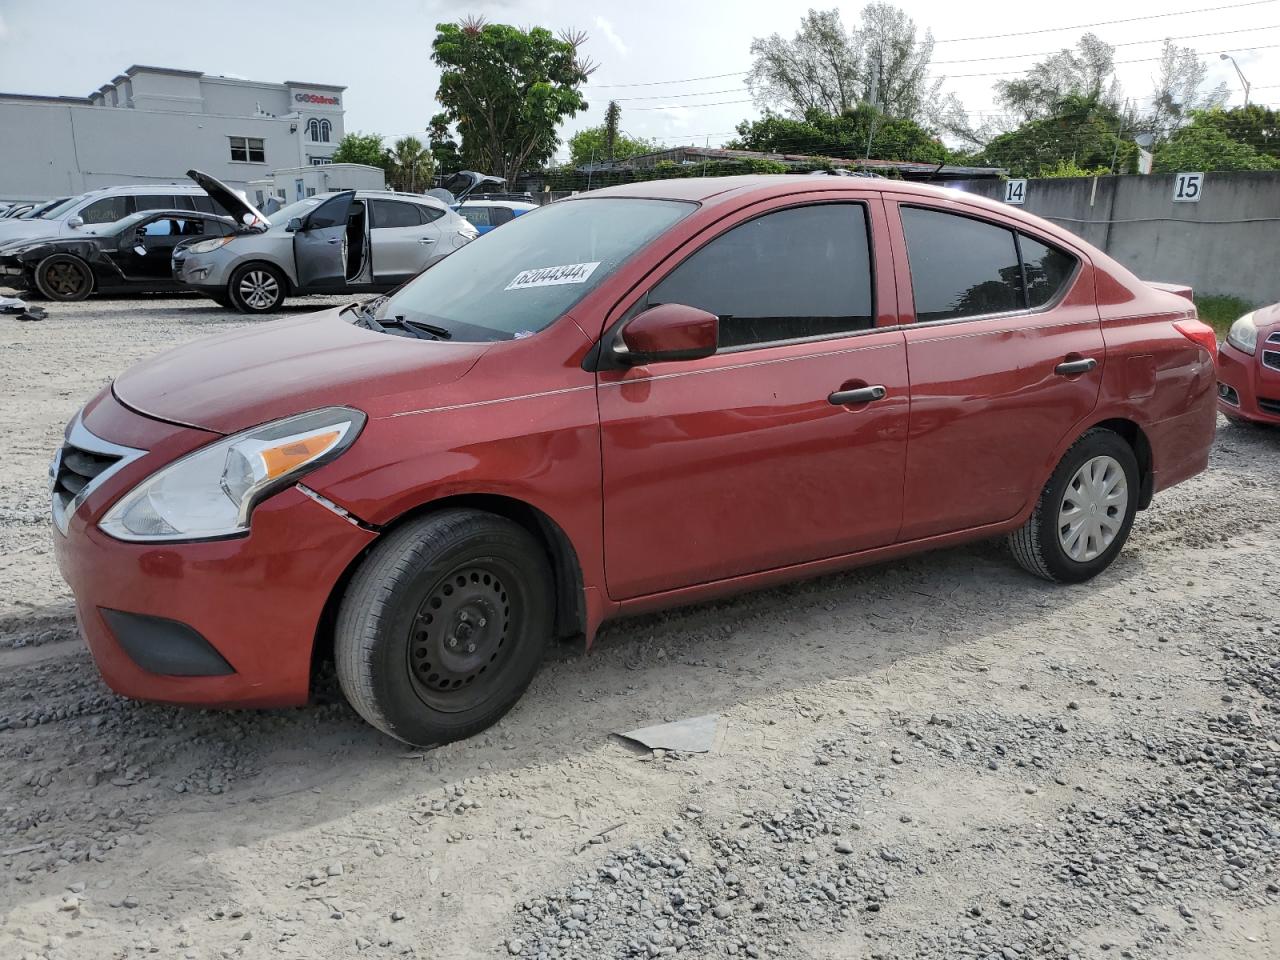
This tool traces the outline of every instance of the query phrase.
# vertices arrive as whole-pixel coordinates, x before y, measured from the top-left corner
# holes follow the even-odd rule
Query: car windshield
[[[268,216],[268,220],[273,226],[279,224],[286,224],[295,217],[303,217],[330,195],[324,194],[306,198],[285,206]]]
[[[58,219],[78,203],[83,198],[78,196],[66,199],[37,215],[42,219],[51,220]]]
[[[376,313],[379,319],[397,317],[447,328],[454,340],[502,340],[531,335],[551,324],[639,249],[693,211],[696,205],[681,201],[604,197],[557,202],[522,216],[449,255],[385,301]]]

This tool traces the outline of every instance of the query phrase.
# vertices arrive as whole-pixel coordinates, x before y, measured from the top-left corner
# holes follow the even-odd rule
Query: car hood
[[[324,406],[343,405],[358,408],[374,419],[441,402],[441,393],[470,370],[491,343],[453,343],[395,336],[353,325],[339,307],[319,314],[308,314],[192,342],[134,366],[118,377],[112,388],[118,401],[151,418],[226,434]]]
[[[39,219],[28,220],[14,219],[0,221],[0,243],[6,243],[13,240],[20,239],[24,240],[57,234],[58,222]]]
[[[265,225],[269,222],[267,217],[238,193],[217,179],[198,170],[187,170],[187,176],[203,189],[214,200],[230,213],[239,224],[246,226]]]

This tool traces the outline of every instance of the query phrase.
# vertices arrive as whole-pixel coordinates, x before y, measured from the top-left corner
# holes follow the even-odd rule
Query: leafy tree
[[[1060,106],[1070,99],[1091,101],[1113,111],[1119,109],[1119,86],[1115,76],[1114,48],[1088,32],[1080,38],[1076,50],[1063,49],[1034,65],[1024,77],[1014,80],[1000,80],[995,85],[996,100],[1022,123],[1060,115]]]
[[[1192,47],[1178,47],[1167,39],[1164,44],[1152,99],[1152,108],[1141,126],[1162,139],[1182,127],[1190,118],[1193,111],[1221,107],[1228,98],[1227,84],[1221,83],[1209,90],[1203,90],[1209,68]]]
[[[1280,112],[1255,104],[1229,109],[1212,109],[1194,115],[1193,123],[1215,128],[1233,140],[1248,145],[1260,153],[1280,160]]]
[[[1229,133],[1224,111],[1218,110],[1194,113],[1190,124],[1175,133],[1168,142],[1156,148],[1153,166],[1153,172],[1252,170],[1280,170],[1280,159],[1272,152],[1259,151],[1250,143],[1235,139]],[[1273,141],[1270,150],[1276,149]]]
[[[333,163],[354,163],[377,167],[387,170],[391,167],[390,153],[384,145],[382,136],[377,134],[364,134],[356,132],[346,134],[339,143],[332,157]]]
[[[620,130],[621,108],[616,100],[610,100],[606,110],[604,126],[604,143],[608,162],[614,161]]]
[[[742,122],[737,126],[738,137],[726,144],[728,148],[851,159],[869,158],[940,163],[950,161],[952,155],[934,133],[911,120],[894,118],[864,104],[833,117],[819,108],[810,108],[801,120],[769,113],[759,120]]]
[[[396,141],[391,152],[391,165],[388,172],[391,185],[398,190],[410,192],[420,192],[430,187],[434,173],[435,161],[433,156],[417,137],[407,136]]]
[[[1104,168],[1110,172],[1133,172],[1136,168],[1137,147],[1130,139],[1120,135],[1126,123],[1112,106],[1086,96],[1069,95],[1058,102],[1054,115],[1028,121],[1015,130],[993,138],[978,156],[977,162],[1007,168],[1014,177],[1035,177],[1069,163],[1080,168]]]
[[[767,110],[777,110],[798,119],[815,110],[838,116],[863,105],[874,105],[889,117],[934,123],[964,116],[955,95],[942,95],[942,80],[927,77],[934,46],[931,31],[918,36],[915,23],[905,12],[889,3],[877,2],[863,7],[858,28],[847,31],[837,10],[809,10],[792,40],[777,34],[753,40],[750,50],[754,60],[746,81],[757,103]]]
[[[574,167],[610,159],[625,160],[642,154],[654,152],[663,149],[660,141],[617,133],[611,150],[608,141],[609,132],[606,125],[581,129],[569,139],[571,162]]]
[[[524,30],[503,24],[490,24],[479,18],[470,18],[459,23],[438,23],[431,60],[443,70],[437,94],[446,122],[455,124],[461,136],[463,161],[481,171],[497,174],[512,183],[526,165],[541,165],[551,158],[559,142],[556,130],[559,123],[588,107],[580,89],[596,67],[578,54],[586,34],[568,32],[558,37],[540,26]]]
[[[446,114],[440,113],[432,116],[428,129],[429,146],[440,176],[448,176],[463,169],[460,147],[449,128],[449,121]]]

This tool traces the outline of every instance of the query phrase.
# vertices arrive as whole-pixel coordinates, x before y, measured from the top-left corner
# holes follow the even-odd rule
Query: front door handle
[[[332,238],[328,238],[326,242],[329,244],[337,244],[341,242],[341,238],[337,237]]]
[[[1054,370],[1055,374],[1062,376],[1070,376],[1088,372],[1096,368],[1098,362],[1093,358],[1081,358],[1083,359],[1062,362],[1057,365]]]
[[[887,392],[883,384],[852,389],[836,391],[827,396],[829,403],[838,406],[859,404],[877,401],[884,398]]]
[[[418,239],[418,244],[431,244],[436,242],[435,238],[425,237]]]

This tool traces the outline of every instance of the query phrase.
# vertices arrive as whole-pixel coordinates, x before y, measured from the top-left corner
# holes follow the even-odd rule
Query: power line
[[[1114,48],[1161,43],[1170,41],[1196,39],[1242,33],[1254,33],[1265,30],[1279,29],[1280,24],[1262,27],[1252,27],[1218,32],[1117,43],[1108,45]],[[931,66],[937,65],[971,63],[1020,58],[1050,56],[1060,52],[1062,48],[1054,50],[1017,54],[1009,54],[990,57],[957,59],[931,62]]]
[[[723,94],[748,92],[747,88],[733,88],[727,89],[681,94],[658,94],[650,96],[643,96],[616,98],[611,98],[619,102],[626,102],[638,100],[664,99],[672,99]]]
[[[713,79],[720,79],[735,76],[744,76],[748,71],[739,71],[737,72],[674,80],[669,80],[607,84],[594,84],[592,89],[609,89],[627,87],[638,87],[677,84]]]
[[[949,74],[939,79],[955,79],[979,77],[1024,75],[1030,73],[1030,69],[1007,71],[995,71],[961,74]],[[1215,54],[1228,53],[1239,53],[1278,48],[1280,44],[1267,45],[1243,48],[1237,48],[1199,52],[1195,55],[1202,57]],[[1140,63],[1159,62],[1163,57],[1149,57],[1136,59],[1115,61],[1115,66]]]
[[[1277,0],[1253,0],[1249,2],[1163,13],[1105,21],[1000,34],[941,39],[935,40],[937,44],[1018,37],[1080,29],[1090,29],[1101,26],[1106,26],[1220,11],[1267,5],[1277,2]]]

